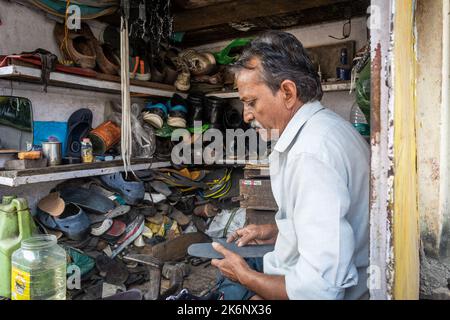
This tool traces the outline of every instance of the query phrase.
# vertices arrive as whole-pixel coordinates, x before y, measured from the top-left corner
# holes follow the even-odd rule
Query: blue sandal
[[[77,205],[73,203],[67,203],[65,207],[64,211],[61,216],[57,217],[52,216],[39,209],[38,210],[38,219],[44,226],[54,230],[58,230],[62,232],[65,236],[71,240],[78,241],[85,239],[89,234],[91,230],[91,224],[89,219],[86,213]]]

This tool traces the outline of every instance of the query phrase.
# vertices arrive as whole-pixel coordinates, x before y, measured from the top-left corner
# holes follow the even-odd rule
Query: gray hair
[[[231,66],[231,71],[236,73],[244,69],[256,69],[249,62],[256,57],[260,60],[262,68],[261,73],[262,80],[271,89],[274,94],[280,89],[281,83],[285,80],[291,80],[297,85],[298,98],[304,103],[310,102],[322,99],[323,93],[319,76],[312,62],[302,44],[296,37],[291,34],[280,31],[268,31],[251,42],[249,46],[245,48],[242,54],[237,62]]]

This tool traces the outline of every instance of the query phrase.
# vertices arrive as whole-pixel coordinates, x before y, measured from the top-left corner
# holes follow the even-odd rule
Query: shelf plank
[[[118,83],[116,78],[110,80],[84,77],[65,73],[53,72],[50,75],[50,85],[54,86],[110,93],[120,93],[121,90],[120,81]],[[16,65],[12,65],[0,68],[0,78],[5,78],[13,80],[31,82],[36,82],[40,81],[41,73],[40,69]],[[176,90],[170,86],[158,84],[146,83],[140,83],[137,81],[131,80],[130,90],[131,94],[136,94],[149,96],[172,97]]]
[[[100,162],[89,164],[84,164],[64,165],[52,167],[48,167],[39,169],[31,169],[8,171],[0,171],[0,185],[15,187],[22,185],[37,183],[63,180],[87,177],[109,174],[124,171],[122,160],[116,160],[114,161]],[[170,162],[151,162],[148,160],[133,160],[131,167],[134,171],[160,168],[172,166]]]
[[[322,84],[322,88],[323,92],[347,91],[350,91],[351,87],[351,82],[349,81],[341,81],[339,82],[334,82],[326,83]],[[208,96],[213,96],[225,99],[232,99],[239,98],[239,95],[238,91],[222,91],[218,92],[212,92],[205,95]]]

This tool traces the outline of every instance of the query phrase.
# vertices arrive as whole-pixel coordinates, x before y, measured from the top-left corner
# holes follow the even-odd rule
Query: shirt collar
[[[300,130],[307,121],[316,113],[324,108],[320,101],[315,101],[304,104],[295,114],[288,124],[276,143],[274,150],[281,153],[285,151],[290,145]]]

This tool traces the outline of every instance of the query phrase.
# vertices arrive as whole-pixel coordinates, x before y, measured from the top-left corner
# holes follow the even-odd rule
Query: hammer
[[[158,300],[160,296],[161,278],[161,273],[163,264],[160,260],[149,255],[141,254],[134,254],[132,255],[128,255],[123,257],[123,259],[130,261],[136,262],[142,264],[146,266],[149,274],[149,284],[147,292],[143,295],[145,300]]]

